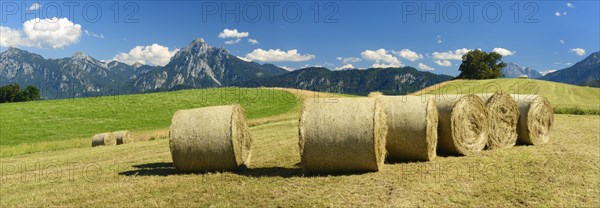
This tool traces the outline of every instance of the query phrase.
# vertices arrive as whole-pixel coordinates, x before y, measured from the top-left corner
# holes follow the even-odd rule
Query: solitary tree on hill
[[[493,79],[498,78],[502,76],[501,70],[507,65],[501,61],[502,55],[496,52],[487,53],[478,49],[477,50],[470,51],[462,57],[463,61],[459,68],[460,74],[457,78],[466,79]]]

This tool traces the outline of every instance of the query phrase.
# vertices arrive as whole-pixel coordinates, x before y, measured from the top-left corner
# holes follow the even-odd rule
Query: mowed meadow
[[[473,207],[533,206],[538,207],[596,207],[600,202],[600,135],[600,117],[596,115],[556,115],[550,142],[536,146],[518,146],[507,149],[484,151],[478,155],[461,157],[441,156],[429,162],[411,162],[386,164],[380,172],[336,175],[306,175],[302,173],[298,148],[298,119],[302,102],[315,102],[310,97],[319,97],[318,102],[334,102],[339,95],[287,89],[253,89],[226,88],[222,89],[193,90],[138,95],[35,102],[0,105],[1,127],[1,206],[78,206],[91,207],[106,206],[129,207],[155,206],[282,207],[413,207],[417,206],[448,207],[468,206]],[[252,140],[252,162],[244,171],[197,174],[181,174],[173,168],[166,131],[175,110],[232,103],[240,103],[248,115]],[[91,147],[91,136],[97,132],[131,129],[135,136],[145,141],[116,146]],[[590,100],[580,108],[593,107],[593,101],[600,102],[600,96],[583,98],[575,97],[571,100]],[[264,99],[239,99],[256,92],[266,95]],[[579,107],[576,101],[564,104]]]

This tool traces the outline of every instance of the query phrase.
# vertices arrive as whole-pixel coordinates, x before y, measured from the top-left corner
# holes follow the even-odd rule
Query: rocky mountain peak
[[[94,59],[92,58],[88,55],[82,52],[75,52],[71,57],[72,59],[81,60],[88,60],[92,61]]]
[[[1,55],[6,56],[16,56],[24,54],[28,53],[27,52],[14,47],[9,47],[6,51],[2,52]]]

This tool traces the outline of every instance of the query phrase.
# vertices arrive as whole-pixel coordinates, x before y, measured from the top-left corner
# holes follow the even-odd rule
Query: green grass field
[[[238,103],[245,109],[249,119],[257,119],[282,114],[301,104],[291,92],[271,89],[215,88],[216,89],[187,90],[172,92],[131,95],[89,98],[0,104],[0,155],[5,156],[33,152],[40,150],[51,150],[82,146],[88,146],[91,138],[95,133],[110,132],[125,129],[136,132],[168,128],[171,122],[171,118],[175,110]]]
[[[450,83],[439,85],[442,87],[432,87],[416,94],[456,94],[479,93],[492,93],[501,90],[513,94],[532,94],[541,95],[547,97],[555,109],[574,109],[587,110],[600,112],[600,88],[585,87],[560,83],[554,82],[530,79],[493,79],[491,80],[464,80],[454,81]],[[561,110],[567,113],[569,112],[565,110]]]

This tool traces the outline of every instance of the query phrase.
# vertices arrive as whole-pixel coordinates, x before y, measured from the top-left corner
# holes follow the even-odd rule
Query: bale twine
[[[490,149],[508,148],[514,146],[517,140],[518,105],[517,104],[510,94],[499,92],[492,94],[480,94],[477,96],[481,97],[485,104],[488,115],[489,123],[489,132],[486,146]]]
[[[92,147],[108,145],[114,145],[116,144],[116,140],[113,134],[109,132],[105,133],[103,133],[97,134],[92,137]]]
[[[387,133],[386,118],[379,100],[368,98],[337,98],[335,102],[324,102],[317,100],[306,100],[303,106],[299,123],[299,146],[301,157],[301,163],[305,172],[312,173],[357,172],[364,171],[379,171],[385,161],[385,137]]]
[[[456,99],[442,98],[437,104],[439,116],[438,139],[438,149],[442,152],[447,154],[466,155],[472,155],[478,153],[486,146],[489,126],[485,105],[480,97],[473,95],[460,95]]]
[[[236,170],[249,165],[251,154],[250,148],[251,144],[251,138],[249,133],[243,108],[238,105],[231,105],[229,106],[219,106],[177,111],[172,118],[172,123],[170,127],[170,137],[169,144],[175,168],[182,172],[198,172],[231,170]]]
[[[388,132],[386,138],[387,159],[391,161],[430,161],[436,157],[436,149],[438,137],[438,111],[434,100],[426,97],[408,96],[381,96],[381,94],[371,93],[369,97],[376,97],[380,99],[386,116]]]
[[[116,140],[116,144],[118,145],[131,143],[133,142],[133,138],[131,135],[130,131],[126,130],[121,131],[113,132],[113,134]]]
[[[536,145],[548,142],[550,139],[550,133],[554,120],[553,109],[549,101],[545,97],[536,95],[514,94],[512,96],[516,101],[519,108],[519,117],[517,130],[518,136],[518,142],[522,144]]]

